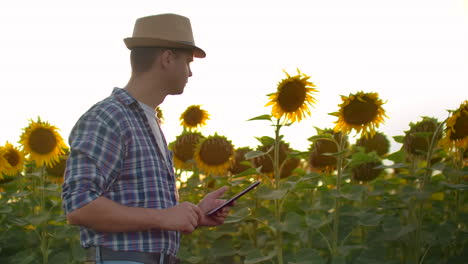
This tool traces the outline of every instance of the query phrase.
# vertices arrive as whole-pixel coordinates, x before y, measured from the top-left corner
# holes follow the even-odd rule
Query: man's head
[[[162,14],[158,15],[143,17],[136,20],[132,37],[124,39],[126,46],[130,49],[134,48],[151,47],[185,49],[192,50],[194,57],[203,58],[207,55],[203,50],[196,46],[194,40],[190,20],[186,17],[174,14]]]
[[[190,68],[190,62],[192,62],[194,57],[198,57],[202,58],[206,56],[205,52],[194,44],[191,26],[188,18],[179,15],[171,14],[163,14],[161,15],[150,16],[137,19],[132,37],[124,39],[125,44],[131,51],[131,59],[132,73],[133,77],[139,77],[144,74],[156,78],[161,82],[162,81],[165,89],[168,89],[167,94],[178,94],[182,93],[188,79],[192,74]]]

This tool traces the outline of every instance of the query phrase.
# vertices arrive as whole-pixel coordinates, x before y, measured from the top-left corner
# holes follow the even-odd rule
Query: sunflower
[[[336,143],[330,140],[326,139],[319,139],[313,141],[310,146],[309,151],[309,164],[310,168],[316,171],[333,171],[336,167],[337,160],[335,156],[323,155],[325,153],[334,153],[338,152],[338,147]],[[318,130],[318,135],[328,134],[332,135],[335,141],[340,142],[342,136],[342,132],[335,132],[331,129],[325,129],[323,130]],[[345,148],[348,144],[347,137],[343,140],[345,140]]]
[[[289,157],[284,163],[281,168],[280,177],[280,178],[284,178],[288,177],[292,175],[295,168],[296,169],[300,164],[300,159],[295,157]]]
[[[194,156],[196,162],[200,170],[201,170],[207,174],[224,175],[228,169],[234,161],[234,147],[230,141],[226,137],[215,134],[206,138],[201,140],[198,144],[195,151]]]
[[[194,163],[189,162],[194,159],[194,155],[196,148],[198,144],[204,137],[200,133],[196,132],[185,132],[175,138],[177,139],[172,143],[170,147],[174,154],[173,158],[175,167],[180,169],[189,170],[193,169]]]
[[[159,106],[155,108],[156,116],[159,121],[159,123],[163,124],[162,123],[164,122],[164,118],[162,109]]]
[[[21,137],[20,141],[26,154],[29,154],[29,159],[35,161],[37,166],[40,167],[44,165],[52,166],[59,161],[59,157],[64,154],[64,149],[66,146],[56,127],[51,125],[47,122],[41,121],[40,118],[35,122],[31,120],[29,126],[23,129],[24,131]]]
[[[405,131],[405,135],[403,143],[403,149],[409,154],[413,156],[420,157],[425,157],[426,154],[433,136],[439,124],[438,120],[434,118],[427,117],[423,117],[422,120],[415,124],[410,123],[410,129],[407,131]],[[440,139],[440,135],[436,140],[438,141]]]
[[[68,148],[64,149],[64,155],[61,155],[58,162],[51,166],[46,166],[46,171],[48,175],[48,179],[53,182],[58,183],[62,183],[64,178],[64,175],[66,167],[66,163],[68,158],[69,152]]]
[[[229,170],[233,175],[238,174],[250,168],[250,166],[244,164],[240,164],[247,159],[245,159],[245,154],[251,151],[252,151],[252,149],[248,147],[242,147],[244,148],[239,148],[235,150],[234,161],[230,167]]]
[[[2,173],[9,176],[14,176],[21,172],[23,170],[24,162],[24,153],[18,149],[8,142],[6,142],[5,146],[0,148],[3,149],[0,151],[1,155],[5,162],[2,167],[1,172]]]
[[[378,166],[382,165],[382,161],[375,161],[373,162],[369,162],[363,163],[357,166],[352,169],[352,176],[354,180],[364,182],[368,182],[373,180],[379,176],[383,171],[383,169],[381,168],[375,168]]]
[[[311,93],[318,92],[318,90],[312,87],[316,87],[312,82],[308,81],[310,77],[302,73],[298,70],[298,74],[294,76],[290,76],[285,70],[284,72],[287,77],[280,82],[277,87],[277,92],[268,95],[270,101],[265,106],[273,105],[271,114],[278,119],[285,116],[284,122],[290,121],[291,122],[301,121],[305,117],[311,115],[309,107],[316,103],[316,100]]]
[[[9,168],[10,166],[7,160],[4,156],[5,151],[4,148],[4,147],[0,147],[0,181],[3,177],[3,172]]]
[[[376,167],[383,164],[379,156],[374,152],[366,153],[362,151],[357,151],[359,152],[354,153],[349,164],[351,171],[352,178],[357,181],[364,182],[372,181],[376,178],[381,175],[384,170],[385,169]]]
[[[446,126],[445,136],[441,142],[447,149],[454,148],[461,148],[467,151],[468,147],[468,100],[465,100],[460,106],[459,108],[452,112],[451,116],[447,119]]]
[[[206,125],[206,121],[209,119],[209,115],[207,111],[200,108],[200,105],[192,105],[187,108],[182,114],[180,118],[182,126],[189,129],[194,129]]]
[[[371,92],[371,93],[359,92],[355,94],[350,94],[348,97],[344,96],[340,96],[343,102],[339,105],[340,109],[339,112],[331,113],[339,118],[336,122],[335,131],[341,131],[347,134],[354,128],[357,134],[361,132],[364,137],[371,136],[375,134],[375,129],[379,127],[384,121],[384,118],[387,117],[385,111],[381,106],[385,103],[378,97],[378,93]]]
[[[356,142],[356,146],[360,147],[364,147],[364,148],[366,152],[370,152],[374,151],[380,156],[382,156],[388,153],[390,149],[390,143],[386,136],[382,133],[378,132],[372,136],[368,137],[363,136],[359,139]]]
[[[273,176],[274,171],[273,162],[275,156],[273,146],[274,142],[264,142],[262,145],[257,147],[257,150],[267,153],[267,154],[255,158],[253,161],[255,167],[261,167],[260,171],[265,174],[270,175],[268,176]],[[279,157],[278,159],[280,167],[284,162],[283,170],[281,170],[280,175],[287,176],[295,167],[287,171],[289,166],[294,165],[294,162],[287,166],[286,167],[287,159],[287,155],[292,151],[290,148],[288,143],[281,141],[279,145]],[[298,163],[296,166],[297,167]]]

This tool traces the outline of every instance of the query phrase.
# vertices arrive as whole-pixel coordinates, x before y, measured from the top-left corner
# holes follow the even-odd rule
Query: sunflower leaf
[[[276,190],[268,188],[261,188],[256,194],[257,197],[261,199],[268,200],[278,200],[284,197],[288,191],[288,189],[280,189]]]
[[[276,256],[276,251],[271,251],[268,255],[264,256],[259,250],[256,251],[246,256],[244,264],[253,264],[257,263],[264,262],[271,259]]]
[[[274,145],[275,141],[275,139],[271,137],[265,136],[261,136],[263,137],[254,137],[263,145]]]
[[[308,157],[309,153],[310,152],[302,152],[298,151],[295,151],[288,153],[288,157],[293,158],[293,157],[300,158],[304,158]]]
[[[258,172],[256,168],[250,168],[240,173],[233,176],[235,178],[247,176],[251,175],[258,174]]]
[[[467,191],[468,189],[468,185],[464,184],[454,184],[445,182],[441,182],[441,186],[442,185],[451,189],[453,189],[461,191]]]
[[[247,120],[247,121],[260,120],[267,120],[271,121],[271,115],[265,114],[266,115],[261,115]]]
[[[404,136],[400,135],[396,136],[393,136],[393,138],[395,141],[395,142],[403,144],[404,140]]]
[[[307,139],[312,142],[319,140],[328,140],[332,141],[336,143],[336,141],[332,134],[327,133],[321,134],[313,136]]]
[[[328,153],[323,153],[320,155],[329,156],[339,156],[344,154],[349,151],[345,149],[346,150],[339,151],[341,152],[330,153],[326,152]]]
[[[266,153],[262,151],[250,151],[245,154],[245,159],[247,159],[247,160],[263,156],[268,153]]]
[[[402,149],[391,154],[386,157],[387,159],[393,161],[395,163],[404,163],[406,159],[406,154]]]

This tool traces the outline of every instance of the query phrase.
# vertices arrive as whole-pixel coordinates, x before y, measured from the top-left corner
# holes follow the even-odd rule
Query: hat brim
[[[200,48],[194,45],[188,43],[173,41],[159,39],[151,38],[125,38],[124,41],[128,49],[139,47],[154,47],[175,48],[188,49],[193,50],[193,55],[198,58],[202,58],[206,57],[206,53]]]

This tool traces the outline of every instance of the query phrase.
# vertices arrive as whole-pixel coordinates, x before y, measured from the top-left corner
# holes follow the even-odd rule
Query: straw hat
[[[196,46],[195,45],[190,20],[186,17],[174,14],[162,14],[158,15],[143,17],[136,20],[132,37],[123,39],[128,49],[139,47],[153,47],[182,48],[194,50],[194,57],[203,58],[207,55],[203,50]]]

